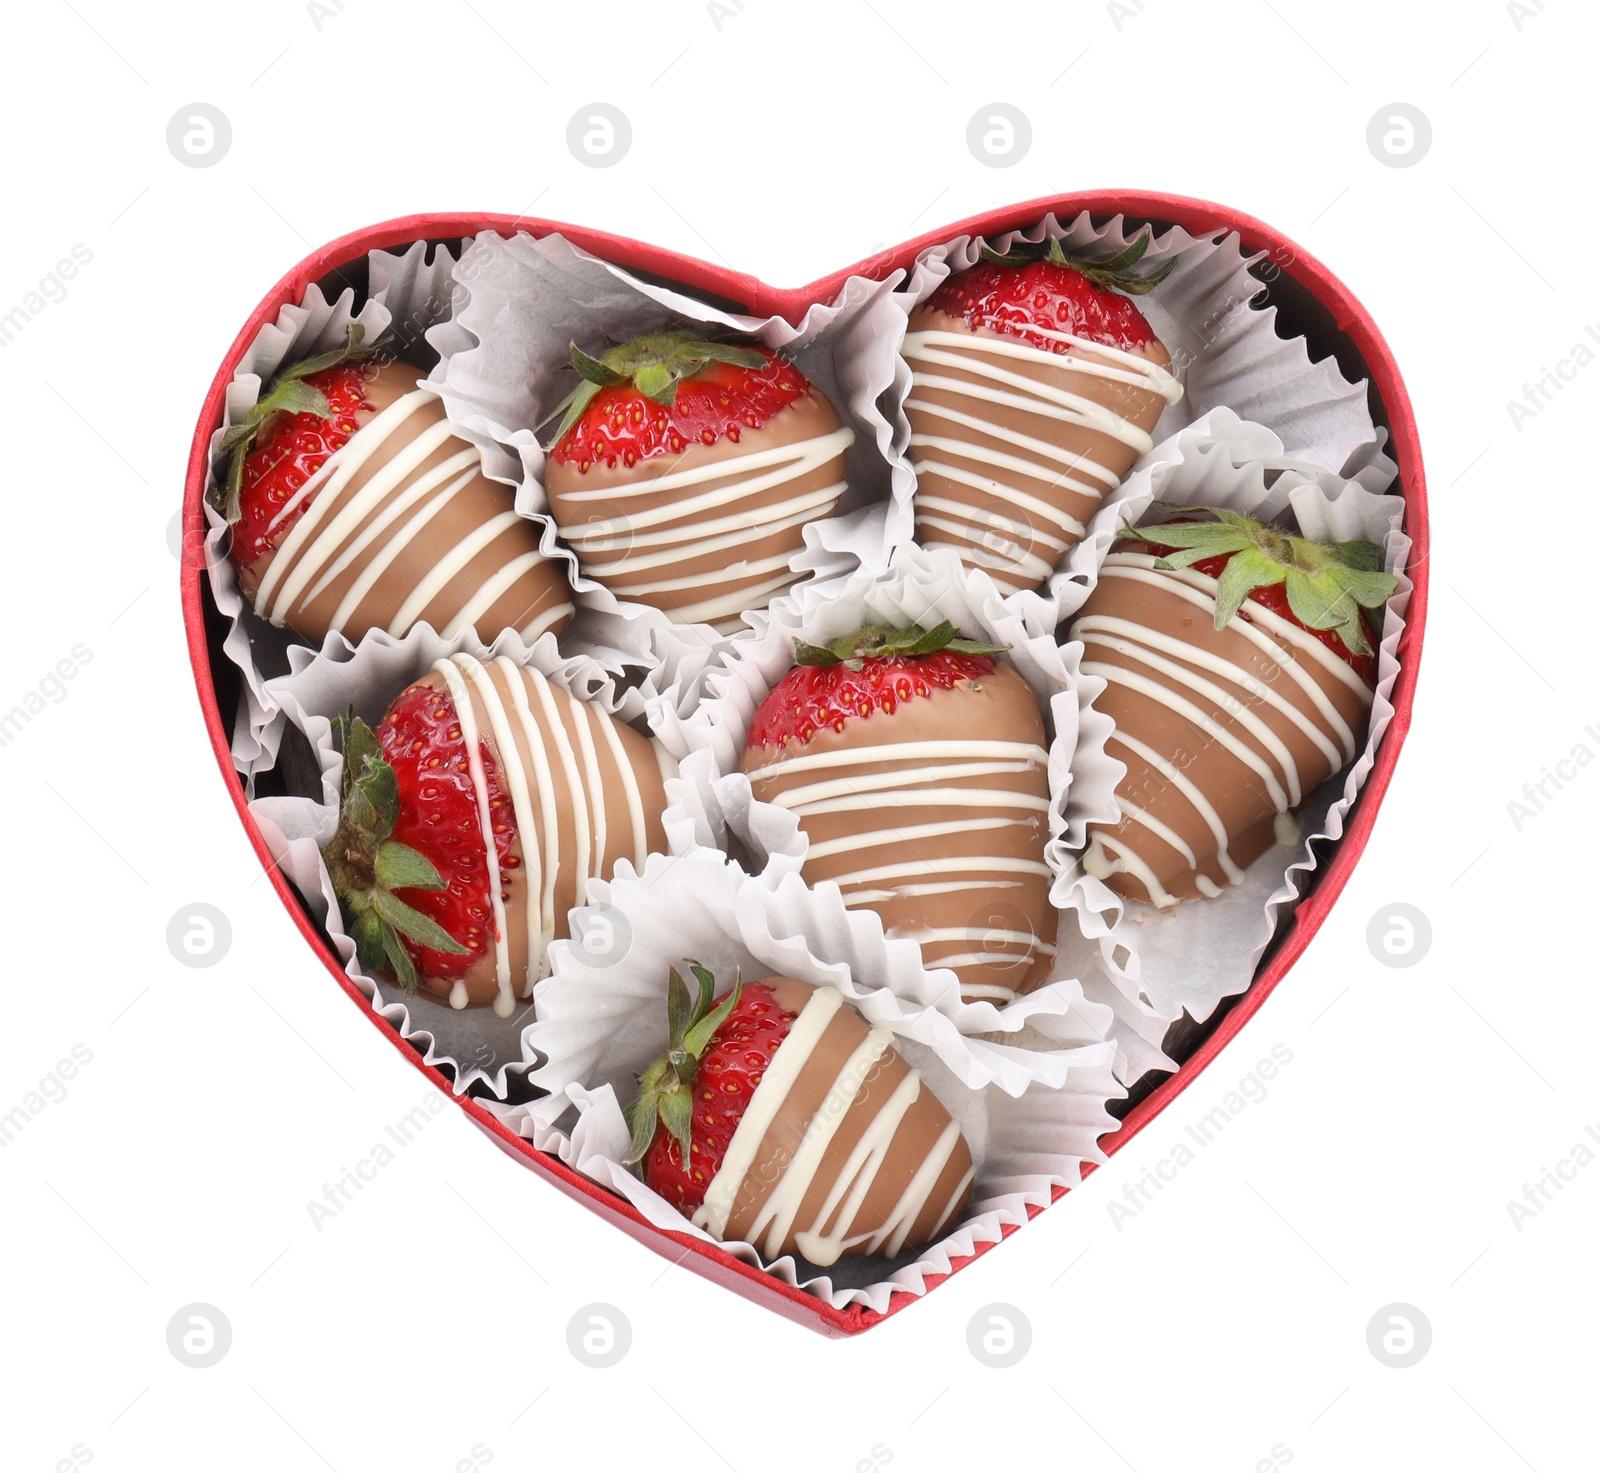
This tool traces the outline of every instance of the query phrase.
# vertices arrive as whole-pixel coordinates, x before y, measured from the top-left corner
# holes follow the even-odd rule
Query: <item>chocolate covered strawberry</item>
[[[798,579],[790,560],[803,548],[803,526],[831,514],[845,489],[845,454],[854,437],[830,403],[791,362],[759,344],[700,339],[681,332],[662,332],[613,347],[594,357],[573,345],[571,358],[582,382],[557,412],[563,416],[547,462],[546,491],[557,526],[586,573],[621,598],[653,605],[678,622],[704,622],[729,629]]]
[[[916,484],[916,535],[923,546],[954,545],[968,565],[984,569],[1007,593],[1042,584],[1081,537],[1101,501],[1152,446],[1150,434],[1164,407],[1182,397],[1168,353],[1130,296],[1148,293],[1167,277],[1173,263],[1143,273],[1137,268],[1152,239],[1148,228],[1123,250],[1110,256],[1067,253],[1056,238],[1036,246],[1020,243],[1004,256],[984,247],[982,261],[950,277],[912,313],[903,352],[913,374],[906,406]]]
[[[642,870],[647,854],[663,850],[664,782],[673,765],[657,744],[554,685],[536,670],[502,657],[485,662],[458,653],[399,694],[374,732],[353,716],[339,721],[344,758],[339,828],[323,854],[363,968],[385,971],[410,994],[419,987],[460,1007],[490,1003],[505,1017],[543,974],[550,941],[568,936],[569,910],[583,903],[589,879],[608,878],[620,858]]]
[[[757,798],[793,811],[810,842],[802,873],[808,883],[834,881],[849,906],[874,910],[890,935],[918,940],[927,966],[955,970],[965,999],[1003,1003],[1038,986],[1049,971],[1055,917],[1049,902],[1047,738],[1038,702],[1028,684],[999,656],[1004,648],[966,640],[945,622],[931,630],[868,628],[818,646],[796,641],[796,665],[775,687],[753,717],[742,762]]]
[[[227,471],[213,498],[233,527],[230,554],[245,594],[259,614],[317,644],[333,629],[353,642],[372,629],[399,636],[424,621],[448,637],[472,628],[487,642],[509,628],[528,639],[565,626],[573,611],[563,570],[539,551],[539,526],[513,512],[512,490],[483,476],[479,450],[452,433],[437,395],[418,385],[418,370],[362,347],[363,329],[352,324],[345,347],[289,366],[272,382],[248,416],[221,437]]]
[[[626,1112],[632,1136],[629,1158],[649,1186],[714,1238],[750,1242],[768,1259],[795,1253],[823,1268],[848,1255],[896,1255],[928,1245],[957,1220],[970,1194],[974,1166],[968,1144],[945,1108],[893,1046],[887,1029],[870,1029],[837,990],[779,977],[743,983],[716,999],[713,974],[694,964],[695,997],[675,969],[668,980],[668,1051],[639,1077],[640,1094]]]
[[[1382,550],[1371,542],[1318,543],[1226,510],[1157,508],[1155,524],[1131,529],[1115,545],[1070,632],[1086,646],[1082,669],[1109,682],[1093,704],[1116,724],[1108,749],[1127,769],[1117,789],[1120,822],[1093,827],[1082,865],[1125,897],[1166,907],[1183,898],[1218,895],[1274,843],[1293,840],[1292,815],[1325,780],[1353,760],[1363,741],[1377,677],[1374,631],[1398,580],[1382,570]]]

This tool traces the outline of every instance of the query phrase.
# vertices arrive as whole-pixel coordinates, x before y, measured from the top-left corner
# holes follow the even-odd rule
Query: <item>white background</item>
[[[362,1470],[433,1473],[468,1465],[612,1468],[648,1460],[739,1470],[1070,1466],[1078,1470],[1410,1469],[1590,1466],[1598,1161],[1518,1227],[1506,1206],[1600,1122],[1592,916],[1600,769],[1588,767],[1518,830],[1506,804],[1579,743],[1600,752],[1591,603],[1596,364],[1518,428],[1506,407],[1600,322],[1592,256],[1595,12],[1576,0],[1452,4],[1300,0],[979,6],[942,16],[912,0],[728,1],[720,25],[703,4],[328,3],[320,24],[294,0],[145,7],[48,0],[10,13],[1,99],[9,228],[0,244],[0,316],[81,243],[93,259],[0,347],[7,446],[0,710],[22,701],[80,643],[92,657],[0,752],[7,907],[0,1115],[78,1047],[93,1059],[0,1150],[0,1464],[7,1468]],[[1196,1086],[1092,1183],[908,1311],[853,1342],[829,1342],[655,1257],[511,1163],[454,1111],[440,1115],[320,1232],[306,1207],[427,1092],[315,962],[259,870],[214,768],[190,678],[169,536],[198,405],[228,343],[262,292],[312,246],[370,221],[431,208],[537,213],[659,242],[790,285],[982,208],[1063,190],[1122,185],[1209,196],[1267,219],[1332,267],[1372,309],[1411,383],[1433,486],[1434,585],[1415,727],[1361,868],[1298,968]],[[1107,1209],[1277,1044],[1293,1053],[1266,1093],[1120,1227]],[[1369,918],[1392,901],[1419,906],[1433,925],[1432,950],[1410,969],[1380,967],[1365,942]],[[583,167],[566,148],[567,119],[594,100],[627,112],[634,143],[615,168]],[[234,142],[214,168],[181,168],[164,143],[169,117],[197,100],[226,113]],[[164,942],[169,917],[200,900],[227,914],[232,949],[208,971],[179,966]],[[612,1370],[584,1368],[566,1349],[568,1318],[596,1300],[627,1316],[633,1348]],[[1432,120],[1432,150],[1411,168],[1383,167],[1366,146],[1368,118],[1400,100]],[[1028,115],[1033,145],[1011,168],[984,167],[966,148],[967,120],[997,100]],[[233,1327],[228,1355],[201,1371],[168,1353],[168,1319],[195,1300],[218,1307]],[[967,1350],[968,1321],[996,1301],[1027,1316],[1033,1346],[1013,1369],[984,1368]],[[1434,1337],[1419,1365],[1393,1370],[1367,1349],[1369,1319],[1395,1300],[1422,1310]]]

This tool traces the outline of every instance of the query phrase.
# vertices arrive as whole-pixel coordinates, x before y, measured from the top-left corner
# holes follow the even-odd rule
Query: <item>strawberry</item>
[[[711,446],[723,439],[737,445],[746,430],[758,428],[803,394],[811,393],[811,385],[795,366],[759,344],[740,345],[670,332],[640,338],[609,349],[596,359],[572,344],[572,365],[583,380],[558,409],[563,418],[549,456],[559,465],[574,465],[581,475],[596,463],[631,468],[640,461],[663,455],[678,456],[691,442]]]
[[[344,758],[339,829],[323,852],[363,967],[371,972],[387,966],[410,998],[422,979],[449,984],[487,954],[491,943],[487,857],[465,745],[453,705],[445,694],[421,684],[402,692],[375,733],[353,714],[336,721]],[[491,751],[480,742],[500,865],[507,867],[516,830]]]
[[[1116,725],[1108,748],[1125,766],[1117,788],[1118,823],[1092,825],[1083,867],[1127,898],[1166,907],[1186,898],[1218,895],[1273,844],[1298,840],[1289,814],[1357,754],[1377,678],[1373,617],[1395,591],[1397,579],[1382,570],[1382,550],[1370,542],[1319,543],[1224,509],[1157,507],[1170,520],[1130,529],[1115,544],[1070,631],[1086,647],[1082,670],[1107,682],[1093,704]]]
[[[364,328],[352,323],[344,347],[289,366],[273,382],[244,420],[224,433],[219,450],[228,456],[227,478],[215,500],[235,529],[229,552],[236,567],[247,568],[277,545],[310,504],[310,497],[290,506],[291,500],[336,451],[345,445],[373,410],[366,389],[377,368],[371,357],[382,345],[363,350]]]
[[[554,412],[562,417],[547,464],[546,491],[559,529],[588,575],[622,597],[653,605],[678,622],[705,622],[729,627],[798,579],[789,563],[804,545],[804,524],[831,514],[845,488],[844,462],[854,434],[794,364],[760,344],[704,339],[673,330],[636,339],[592,356],[573,344],[571,361],[582,381]]]
[[[736,1128],[797,1015],[781,1007],[767,982],[741,983],[713,1002],[714,975],[696,962],[689,965],[699,987],[699,1000],[691,1007],[687,985],[676,969],[670,972],[668,1000],[669,1051],[639,1077],[640,1094],[626,1112],[632,1138],[627,1164],[641,1164],[644,1181],[687,1216],[701,1206],[708,1186],[720,1168]]]
[[[383,342],[367,349],[360,324],[351,324],[343,347],[284,367],[242,422],[227,429],[219,442],[228,467],[212,498],[233,528],[229,553],[242,590],[259,614],[318,643],[333,629],[355,641],[373,627],[399,636],[424,621],[451,637],[471,625],[489,642],[504,628],[516,629],[527,642],[563,626],[573,611],[560,565],[541,556],[538,524],[514,516],[512,491],[482,475],[479,451],[450,432],[439,396],[418,386],[419,371],[386,355]]]
[[[1181,508],[1158,502],[1157,509],[1180,514],[1162,524],[1128,529],[1116,542],[1117,551],[1154,553],[1162,571],[1189,567],[1219,582],[1214,624],[1220,631],[1248,598],[1304,630],[1358,672],[1368,686],[1376,685],[1377,665],[1370,638],[1373,613],[1384,606],[1396,587],[1396,578],[1382,570],[1383,551],[1368,540],[1326,544],[1287,534],[1271,526],[1227,510]]]
[[[1182,395],[1166,350],[1131,297],[1149,293],[1167,277],[1177,257],[1146,273],[1135,270],[1152,241],[1149,229],[1112,256],[1067,255],[1057,238],[998,254],[984,245],[982,261],[944,281],[911,315],[903,351],[912,372],[912,391],[906,402],[912,462],[917,473],[916,516],[920,542],[955,547],[966,564],[986,570],[1007,593],[1039,585],[1078,541],[1102,499],[1152,445],[1149,435],[1165,406]]]
[[[1067,255],[1056,237],[1035,248],[1022,243],[1003,255],[983,245],[981,262],[948,278],[929,298],[927,305],[976,329],[984,328],[1018,338],[1044,352],[1067,355],[1074,347],[1060,335],[1069,334],[1128,351],[1144,349],[1155,341],[1155,333],[1128,294],[1145,295],[1166,279],[1177,259],[1143,275],[1133,270],[1151,243],[1148,229],[1123,251],[1105,260]]]
[[[464,651],[441,661],[394,700],[374,733],[352,715],[336,722],[344,753],[340,824],[323,854],[360,962],[370,972],[385,968],[410,996],[420,987],[461,1007],[491,1003],[505,1017],[545,971],[548,944],[569,934],[571,910],[583,904],[590,879],[608,877],[621,857],[642,869],[650,852],[666,848],[661,818],[670,763],[650,740],[547,679],[539,670],[502,656],[484,662]]]
[[[779,977],[740,984],[717,999],[713,973],[691,962],[699,993],[695,999],[675,968],[668,973],[668,1051],[639,1076],[639,1094],[625,1112],[631,1138],[626,1160],[658,1194],[717,1239],[750,1241],[769,1258],[797,1254],[824,1268],[845,1254],[895,1254],[934,1241],[965,1205],[974,1172],[968,1144],[942,1104],[892,1045],[887,1029],[870,1029],[836,989]]]
[[[819,646],[796,641],[797,666],[782,678],[754,715],[742,764],[757,798],[792,810],[808,838],[806,881],[838,883],[847,904],[876,911],[890,936],[919,940],[927,965],[955,969],[966,999],[1003,1002],[1040,984],[1049,968],[1049,870],[1043,858],[1049,807],[1046,736],[1037,699],[1015,670],[997,658],[1005,648],[963,639],[948,621],[932,629],[870,627]]]

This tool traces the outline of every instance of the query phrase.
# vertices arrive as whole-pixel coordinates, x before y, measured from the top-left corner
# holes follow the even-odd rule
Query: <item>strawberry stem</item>
[[[581,379],[577,387],[561,401],[541,425],[562,416],[554,441],[561,441],[601,390],[630,382],[644,396],[665,407],[674,405],[679,384],[715,362],[752,369],[762,369],[768,361],[767,352],[716,338],[701,338],[682,331],[668,331],[642,336],[609,348],[597,358],[571,343],[572,366]]]
[[[637,1167],[651,1148],[658,1126],[663,1124],[678,1143],[682,1158],[687,1161],[690,1152],[693,1088],[700,1059],[738,1004],[742,983],[739,977],[721,1003],[714,1006],[715,980],[712,972],[692,960],[688,966],[698,985],[698,996],[692,999],[687,984],[675,967],[668,972],[668,1050],[639,1076],[640,1094],[623,1112],[630,1130],[630,1149],[623,1164]]]
[[[1150,526],[1125,526],[1123,536],[1174,550],[1157,561],[1156,568],[1170,572],[1216,556],[1229,559],[1217,581],[1215,628],[1223,630],[1255,589],[1282,584],[1291,611],[1308,629],[1335,632],[1350,652],[1362,656],[1373,652],[1368,629],[1372,610],[1382,609],[1399,584],[1397,577],[1382,570],[1383,550],[1370,541],[1323,543],[1290,534],[1257,520],[1220,508],[1181,508],[1191,517]],[[1162,514],[1179,509],[1158,502]]]
[[[929,630],[916,625],[901,629],[872,625],[817,645],[795,639],[796,663],[803,666],[824,667],[842,664],[859,671],[865,660],[871,658],[917,658],[947,652],[978,656],[1000,655],[1010,646],[989,644],[964,638],[950,621],[944,621]]]
[[[1021,266],[1042,261],[1074,270],[1098,286],[1117,290],[1133,296],[1145,295],[1163,282],[1174,268],[1177,259],[1175,255],[1154,269],[1140,272],[1134,270],[1153,242],[1153,228],[1147,225],[1122,250],[1109,255],[1084,251],[1066,252],[1059,238],[1053,237],[1038,243],[1019,241],[1006,253],[997,252],[984,243],[980,245],[982,259],[997,264]]]
[[[242,422],[225,430],[217,451],[229,457],[227,475],[222,485],[213,488],[212,503],[231,526],[241,517],[241,494],[245,462],[258,436],[280,414],[311,413],[325,418],[331,412],[326,396],[306,379],[347,362],[362,361],[387,348],[389,339],[383,339],[368,348],[363,347],[365,328],[360,323],[349,324],[345,345],[285,367],[273,380]]]

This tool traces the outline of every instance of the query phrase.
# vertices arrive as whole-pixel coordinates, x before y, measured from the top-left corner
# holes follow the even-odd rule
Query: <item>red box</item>
[[[1223,229],[1238,232],[1247,250],[1269,252],[1281,271],[1269,291],[1282,325],[1307,337],[1313,359],[1334,355],[1349,379],[1367,378],[1374,419],[1389,429],[1414,550],[1407,572],[1413,584],[1393,694],[1394,714],[1343,836],[1244,995],[1222,1015],[1181,1068],[1140,1101],[1104,1145],[1109,1153],[1123,1148],[1191,1083],[1257,1010],[1304,950],[1333,905],[1364,849],[1409,727],[1427,607],[1429,537],[1423,466],[1411,404],[1393,356],[1367,311],[1328,269],[1270,226],[1226,207],[1183,197],[1134,191],[1084,191],[1007,206],[943,227],[802,287],[786,289],[655,246],[559,222],[488,214],[418,214],[367,227],[330,243],[300,262],[264,296],[226,353],[201,409],[190,457],[184,496],[182,593],[189,648],[204,718],[228,791],[274,887],[329,974],[412,1065],[454,1100],[500,1148],[656,1251],[808,1327],[830,1335],[856,1335],[917,1298],[897,1291],[884,1314],[858,1307],[839,1311],[697,1239],[652,1228],[632,1206],[512,1134],[471,1098],[451,1096],[449,1083],[423,1063],[367,1004],[275,865],[247,809],[244,788],[230,758],[230,731],[219,705],[206,617],[202,508],[211,435],[221,422],[223,398],[236,363],[260,327],[319,278],[367,253],[424,239],[453,241],[484,231],[562,234],[580,247],[630,269],[669,279],[697,295],[713,295],[754,315],[781,315],[796,322],[813,302],[832,299],[850,275],[881,277],[909,264],[925,249],[966,233],[989,235],[1032,224],[1049,212],[1068,219],[1080,212],[1181,226],[1196,236]],[[952,1266],[956,1272],[993,1244]]]

